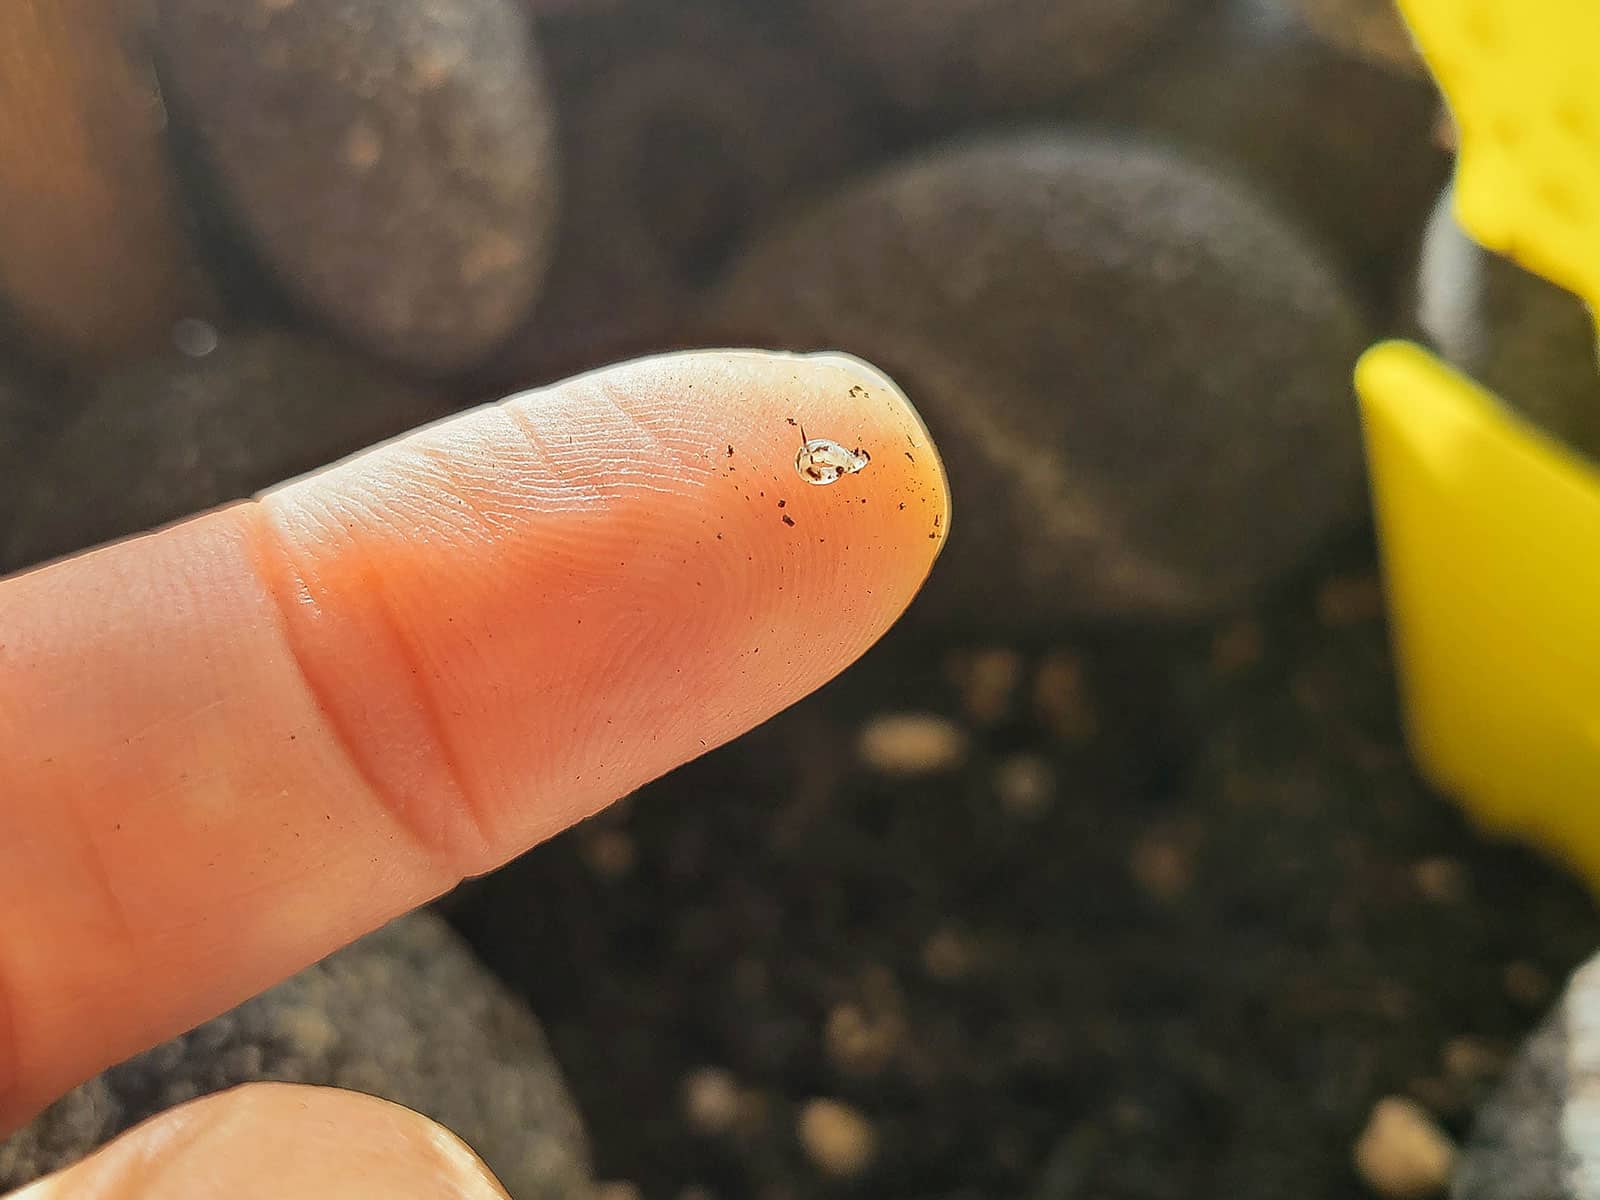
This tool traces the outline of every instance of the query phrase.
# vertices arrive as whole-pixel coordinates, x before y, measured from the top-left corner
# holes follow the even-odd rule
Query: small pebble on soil
[[[824,1172],[834,1176],[851,1177],[862,1174],[872,1162],[876,1146],[876,1135],[871,1124],[861,1113],[840,1101],[828,1099],[813,1099],[802,1108],[798,1121],[798,1133],[807,1155]]]
[[[1442,1193],[1447,1188],[1457,1153],[1454,1144],[1427,1110],[1409,1099],[1388,1096],[1376,1104],[1354,1148],[1354,1163],[1363,1180],[1385,1200],[1417,1200]]]

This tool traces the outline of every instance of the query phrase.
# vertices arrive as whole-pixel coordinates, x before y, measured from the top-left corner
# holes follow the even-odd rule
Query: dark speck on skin
[[[787,525],[792,527],[796,524],[792,517],[785,513],[782,517],[782,521]]]
[[[786,507],[786,499],[778,499],[777,506],[781,509]]]

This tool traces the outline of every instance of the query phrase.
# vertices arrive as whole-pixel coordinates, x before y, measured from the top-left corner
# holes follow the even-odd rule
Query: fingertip
[[[927,483],[928,489],[940,496],[941,526],[945,535],[936,539],[935,560],[947,540],[952,504],[948,476],[939,449],[911,395],[886,372],[868,360],[843,351],[830,350],[814,352],[803,356],[814,362],[837,367],[862,380],[866,392],[862,403],[868,403],[874,391],[887,395],[913,425],[915,431],[910,444],[922,451],[924,464],[931,469],[932,478]]]
[[[888,394],[904,411],[904,416],[916,426],[912,443],[923,452],[923,475],[931,475],[917,490],[935,494],[941,520],[937,523],[942,532],[934,541],[933,559],[928,565],[931,569],[942,553],[950,532],[950,517],[952,510],[949,473],[944,468],[944,457],[909,393],[884,371],[865,359],[839,350],[823,350],[809,357],[836,365],[870,382],[870,386]]]

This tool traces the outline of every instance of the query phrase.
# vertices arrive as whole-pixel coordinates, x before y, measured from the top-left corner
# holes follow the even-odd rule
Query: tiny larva
[[[802,444],[796,456],[795,467],[798,474],[809,483],[820,486],[831,484],[846,475],[861,471],[870,463],[870,454],[859,448],[852,450],[832,440],[823,438],[812,439],[807,437],[804,428],[800,426]]]

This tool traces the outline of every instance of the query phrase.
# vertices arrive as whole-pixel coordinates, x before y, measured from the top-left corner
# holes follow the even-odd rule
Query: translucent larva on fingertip
[[[846,475],[862,471],[870,462],[870,455],[861,448],[849,449],[837,442],[823,438],[812,439],[807,437],[802,425],[801,429],[802,445],[796,456],[795,467],[798,474],[810,484],[821,486],[831,484]]]

